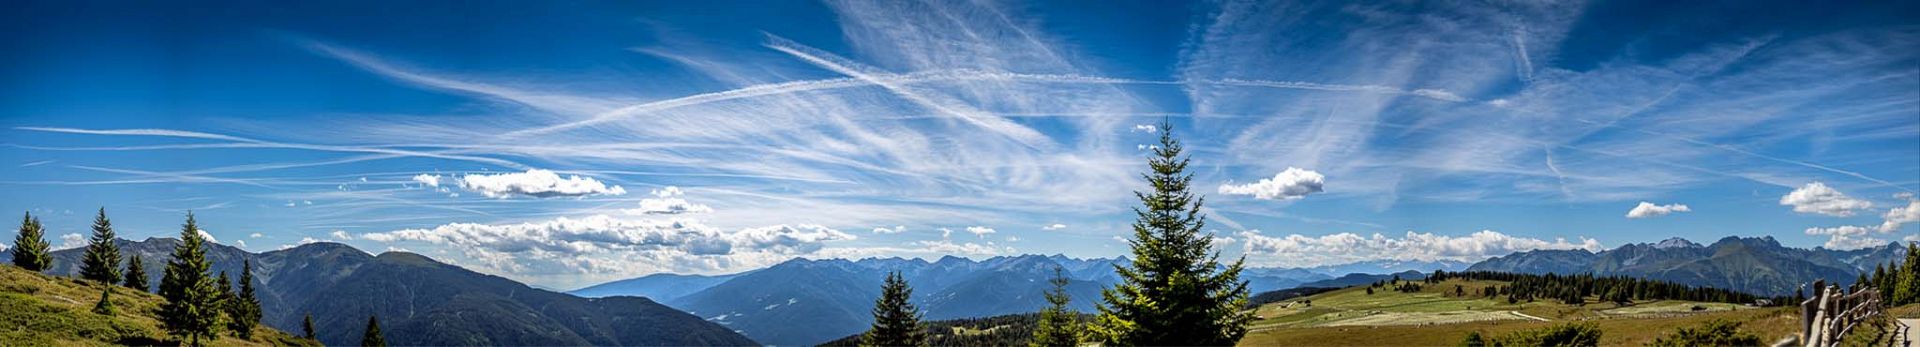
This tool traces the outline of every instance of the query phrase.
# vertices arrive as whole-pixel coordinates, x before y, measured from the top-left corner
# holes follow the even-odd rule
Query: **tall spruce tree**
[[[1060,267],[1056,267],[1054,276],[1050,281],[1053,287],[1043,294],[1051,306],[1041,311],[1038,325],[1035,329],[1033,339],[1028,345],[1035,347],[1069,347],[1078,345],[1080,334],[1079,324],[1076,318],[1076,313],[1067,308],[1071,299],[1066,287],[1070,283]]]
[[[912,290],[899,272],[888,273],[884,283],[882,295],[877,300],[872,312],[874,320],[869,331],[862,335],[860,346],[923,346],[927,339],[920,323],[921,315],[915,306],[909,302]]]
[[[115,242],[117,238],[113,230],[111,223],[102,207],[97,214],[92,227],[93,233],[83,253],[80,272],[81,278],[113,284],[120,280],[120,271],[119,266],[121,259],[119,249]]]
[[[33,217],[29,211],[24,217],[13,244],[12,253],[12,263],[27,270],[37,272],[43,271],[51,267],[52,262],[49,251],[49,244],[44,238],[44,231],[38,218]]]
[[[318,338],[316,337],[313,319],[310,312],[305,314],[302,325],[305,338],[310,340]]]
[[[361,344],[362,347],[385,347],[386,345],[384,338],[377,321],[377,316],[370,316]]]
[[[230,298],[226,305],[227,313],[229,318],[227,328],[237,337],[244,339],[251,339],[253,329],[258,323],[261,317],[261,308],[252,283],[253,279],[250,260],[245,260],[239,282],[239,290]]]
[[[142,292],[150,292],[151,289],[148,283],[147,275],[144,269],[143,258],[136,254],[128,258],[124,279],[122,283],[125,287],[136,289]]]
[[[160,294],[166,301],[159,309],[159,315],[164,327],[172,337],[178,339],[183,345],[200,346],[219,337],[217,324],[220,317],[218,290],[209,274],[210,263],[206,256],[206,248],[193,215],[189,212],[181,233],[181,238],[165,268],[160,285]]]
[[[1091,331],[1108,345],[1128,346],[1147,345],[1232,345],[1244,335],[1252,316],[1242,310],[1248,299],[1247,284],[1237,278],[1243,267],[1244,258],[1222,267],[1211,247],[1211,236],[1200,234],[1206,221],[1199,211],[1205,200],[1188,192],[1191,175],[1184,173],[1189,159],[1181,156],[1182,144],[1173,138],[1171,124],[1162,121],[1159,142],[1148,162],[1151,172],[1143,175],[1153,188],[1151,192],[1135,192],[1144,208],[1135,208],[1134,236],[1129,242],[1134,260],[1130,265],[1115,265],[1122,282],[1102,291],[1104,303],[1098,307],[1100,314]]]

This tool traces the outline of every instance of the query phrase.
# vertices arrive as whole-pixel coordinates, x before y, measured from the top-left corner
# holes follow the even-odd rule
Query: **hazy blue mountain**
[[[1436,260],[1432,261],[1410,260],[1371,260],[1342,264],[1305,268],[1308,270],[1331,276],[1338,276],[1355,273],[1368,274],[1390,274],[1411,271],[1430,273],[1436,270],[1457,271],[1466,269],[1474,263],[1451,260]]]
[[[593,298],[616,296],[639,296],[662,302],[670,301],[686,295],[701,291],[736,277],[741,274],[713,275],[686,275],[661,273],[635,278],[604,283],[566,292],[577,296]]]
[[[537,289],[506,279],[474,272],[412,253],[388,252],[377,257],[338,243],[316,243],[256,254],[221,244],[209,244],[208,256],[215,272],[224,270],[237,279],[243,260],[253,260],[264,324],[285,331],[299,331],[303,315],[312,312],[322,343],[347,346],[358,341],[369,314],[378,314],[389,342],[398,345],[747,345],[758,344],[726,328],[644,298],[629,297],[589,299]],[[142,255],[152,283],[157,284],[164,265],[178,239],[150,238],[140,242],[117,240],[123,256]],[[71,276],[77,272],[81,248],[54,251],[55,265],[50,274]]]
[[[1334,288],[1341,288],[1359,285],[1364,285],[1380,281],[1390,280],[1397,276],[1402,280],[1416,280],[1425,279],[1429,272],[1423,272],[1410,270],[1399,273],[1389,274],[1378,274],[1356,273],[1349,274],[1336,278],[1318,281],[1304,283],[1297,287]]]
[[[1730,289],[1763,295],[1791,295],[1801,284],[1820,279],[1850,284],[1862,271],[1870,271],[1876,265],[1905,256],[1905,248],[1894,243],[1860,250],[1838,251],[1821,248],[1807,249],[1784,247],[1771,237],[1748,238],[1728,237],[1705,246],[1678,238],[1655,243],[1638,243],[1596,253],[1579,250],[1545,250],[1525,252],[1490,259],[1474,265],[1467,270],[1531,273],[1592,273],[1602,275],[1621,275],[1678,282],[1683,284]]]

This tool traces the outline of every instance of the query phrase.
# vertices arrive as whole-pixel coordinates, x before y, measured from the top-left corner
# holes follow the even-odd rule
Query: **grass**
[[[0,339],[6,346],[93,346],[169,344],[155,313],[164,300],[156,295],[113,285],[111,298],[117,312],[113,315],[102,315],[91,312],[105,285],[95,282],[35,273],[9,265],[0,265]],[[283,332],[264,327],[256,327],[253,339],[245,340],[230,336],[223,336],[209,345],[214,346],[319,346],[317,342],[294,337]]]
[[[1304,298],[1262,306],[1255,311],[1261,317],[1253,323],[1251,332],[1239,343],[1243,345],[1303,345],[1326,346],[1353,345],[1454,345],[1469,333],[1477,331],[1486,336],[1497,336],[1516,331],[1541,328],[1572,321],[1595,323],[1602,330],[1602,345],[1644,345],[1683,326],[1699,325],[1715,318],[1743,323],[1740,330],[1753,333],[1771,342],[1797,332],[1798,313],[1791,308],[1756,308],[1733,304],[1678,301],[1650,301],[1621,306],[1610,303],[1592,303],[1580,306],[1566,305],[1550,300],[1507,304],[1504,297],[1484,298],[1477,296],[1481,287],[1506,284],[1502,282],[1449,280],[1435,285],[1428,285],[1419,293],[1402,293],[1379,287],[1369,296],[1364,286],[1338,290]],[[1456,284],[1468,294],[1464,297],[1453,296]],[[1550,320],[1539,321],[1519,316],[1515,312]],[[1303,305],[1301,300],[1311,300],[1311,306]],[[1696,305],[1706,309],[1702,311],[1691,310]]]

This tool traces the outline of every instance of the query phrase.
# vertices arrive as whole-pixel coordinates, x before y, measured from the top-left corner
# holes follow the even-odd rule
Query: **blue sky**
[[[1204,194],[1221,250],[1261,266],[1311,266],[1372,259],[1469,260],[1541,248],[1605,248],[1678,236],[1706,243],[1727,235],[1772,236],[1795,247],[1856,248],[1920,236],[1920,57],[1914,2],[1673,4],[1666,2],[1553,3],[1141,2],[740,2],[365,2],[153,4],[28,1],[1,15],[0,62],[0,166],[8,167],[0,211],[32,211],[58,236],[84,233],[93,210],[105,206],[127,238],[174,235],[188,209],[219,242],[261,252],[318,240],[343,242],[374,252],[400,248],[536,284],[565,287],[657,272],[716,273],[755,268],[793,257],[939,256],[1056,253],[1085,257],[1121,255],[1145,153],[1157,134],[1140,126],[1168,120],[1191,150],[1196,190]]]

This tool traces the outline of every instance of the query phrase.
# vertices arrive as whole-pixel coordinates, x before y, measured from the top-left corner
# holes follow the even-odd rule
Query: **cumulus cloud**
[[[962,243],[957,243],[947,240],[935,240],[931,241],[917,241],[910,244],[915,247],[921,248],[933,253],[942,254],[973,255],[983,255],[981,256],[1008,254],[1016,252],[1015,248],[995,246],[991,241],[984,244],[970,242]]]
[[[439,187],[440,185],[441,176],[437,175],[420,174],[412,177],[413,181],[420,183],[425,186],[434,187]]]
[[[1063,224],[1056,223],[1044,226],[1040,229],[1047,231],[1059,230],[1067,228],[1067,225]]]
[[[626,210],[627,213],[638,215],[701,213],[712,212],[711,208],[704,205],[691,203],[680,197],[686,193],[676,186],[669,186],[662,189],[650,192],[654,197],[641,200],[639,208]]]
[[[69,233],[61,236],[61,244],[52,248],[57,249],[67,249],[80,247],[86,245],[87,241],[85,237],[77,233]]]
[[[1907,206],[1893,208],[1883,215],[1884,222],[1879,227],[1879,231],[1883,233],[1891,233],[1900,229],[1903,224],[1910,223],[1920,222],[1920,200],[1909,200]]]
[[[1324,176],[1317,172],[1290,167],[1271,178],[1263,179],[1253,183],[1240,185],[1224,184],[1219,187],[1218,192],[1227,195],[1250,195],[1257,199],[1264,200],[1278,199],[1283,200],[1293,200],[1302,198],[1306,195],[1323,191]]]
[[[619,186],[610,187],[594,178],[571,175],[564,178],[552,171],[539,169],[531,169],[521,173],[483,174],[470,174],[463,176],[460,180],[461,187],[470,191],[478,192],[490,198],[507,198],[518,195],[546,198],[551,197],[582,197],[592,195],[625,195],[625,189]]]
[[[895,234],[903,232],[906,230],[904,226],[895,226],[891,228],[885,227],[877,227],[872,230],[873,233],[880,234]]]
[[[200,237],[204,239],[209,242],[216,243],[220,243],[220,241],[207,231],[203,229],[198,229],[200,230],[196,230]]]
[[[1847,225],[1849,226],[1807,228],[1804,232],[1809,235],[1826,235],[1830,238],[1822,247],[1837,250],[1849,250],[1873,247],[1886,244],[1886,240],[1870,236],[1872,228]]]
[[[1632,219],[1648,218],[1652,217],[1663,216],[1677,212],[1691,212],[1690,208],[1687,205],[1679,204],[1657,205],[1650,202],[1642,201],[1627,213],[1626,217]]]
[[[332,239],[340,241],[345,241],[354,239],[352,235],[342,230],[335,230],[328,234]]]
[[[1137,124],[1132,126],[1131,131],[1138,132],[1154,133],[1158,131],[1158,127],[1154,125],[1148,124]]]
[[[624,220],[605,215],[595,215],[582,218],[558,218],[553,220],[515,224],[452,223],[429,229],[413,229],[361,234],[360,238],[379,242],[418,241],[467,248],[476,248],[505,253],[530,253],[573,254],[649,250],[672,250],[697,255],[723,255],[743,251],[803,254],[819,250],[822,242],[855,239],[853,235],[818,225],[781,225],[743,229],[729,233],[691,220]]]
[[[1248,259],[1280,260],[1276,263],[1260,265],[1299,267],[1328,265],[1370,260],[1413,260],[1428,261],[1441,260],[1476,261],[1517,252],[1544,249],[1582,249],[1590,251],[1599,251],[1604,249],[1596,239],[1582,238],[1577,242],[1570,242],[1562,238],[1549,240],[1511,236],[1491,230],[1485,230],[1464,236],[1450,236],[1408,231],[1401,239],[1379,234],[1364,236],[1352,233],[1342,233],[1319,236],[1289,235],[1282,237],[1270,237],[1251,231],[1237,233],[1247,255],[1259,255]]]
[[[263,234],[259,233],[252,233],[247,236],[250,238],[258,238],[263,237]]]
[[[1779,205],[1792,206],[1793,211],[1803,213],[1812,213],[1840,217],[1849,217],[1854,215],[1857,211],[1871,208],[1873,203],[1850,197],[1818,181],[1812,182],[1792,191],[1780,199]]]
[[[992,234],[997,231],[989,227],[979,226],[971,226],[964,229],[969,233],[975,234],[978,237],[983,237],[988,234]]]

